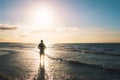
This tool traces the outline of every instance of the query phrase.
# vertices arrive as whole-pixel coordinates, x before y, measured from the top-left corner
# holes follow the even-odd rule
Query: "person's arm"
[[[45,44],[44,46],[44,50],[46,48]]]

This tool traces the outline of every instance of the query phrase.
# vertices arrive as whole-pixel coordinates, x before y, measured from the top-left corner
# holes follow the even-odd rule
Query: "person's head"
[[[43,40],[41,40],[41,43],[43,43]]]

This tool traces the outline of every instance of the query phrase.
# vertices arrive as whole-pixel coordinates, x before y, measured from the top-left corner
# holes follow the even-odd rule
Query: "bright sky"
[[[91,42],[89,43],[98,42],[120,42],[120,0],[0,0],[0,42],[35,42],[33,43],[39,42],[42,38],[45,42],[50,43],[79,43],[86,43]]]

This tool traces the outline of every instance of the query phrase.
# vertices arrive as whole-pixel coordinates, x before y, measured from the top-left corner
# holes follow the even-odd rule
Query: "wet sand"
[[[80,64],[71,64],[71,63],[61,59],[55,58],[50,58],[49,56],[45,55],[44,64],[42,60],[40,60],[39,53],[39,52],[33,49],[34,50],[25,49],[27,50],[22,49],[24,50],[15,49],[17,50],[8,49],[4,49],[6,50],[2,50],[0,51],[5,52],[8,54],[4,54],[0,56],[0,74],[1,80],[2,80],[2,77],[5,80],[97,80],[109,80],[107,79],[112,80],[115,76],[116,80],[119,80],[119,77],[120,73],[112,72],[112,71],[110,72],[106,71],[103,69],[91,66]],[[105,75],[107,76],[104,76]]]

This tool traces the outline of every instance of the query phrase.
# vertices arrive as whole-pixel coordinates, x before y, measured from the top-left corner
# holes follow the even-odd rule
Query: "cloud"
[[[51,29],[47,28],[49,29],[42,29],[34,30],[28,31],[33,34],[39,33],[43,33],[44,32],[46,33],[49,32],[47,33],[51,32],[55,32],[57,30],[55,29]]]
[[[20,37],[30,37],[28,35],[22,34],[24,35],[20,35]]]
[[[0,30],[16,30],[18,27],[13,26],[5,24],[0,24]]]
[[[0,41],[4,41],[4,39],[0,39]]]

